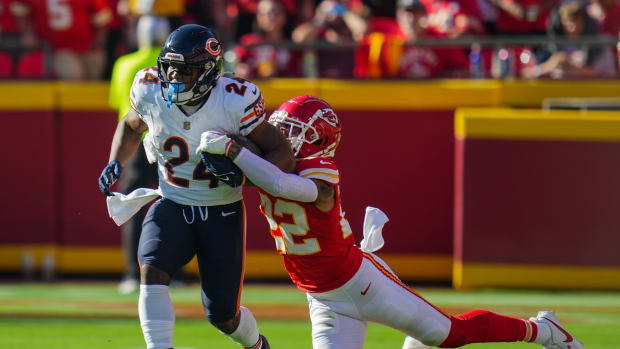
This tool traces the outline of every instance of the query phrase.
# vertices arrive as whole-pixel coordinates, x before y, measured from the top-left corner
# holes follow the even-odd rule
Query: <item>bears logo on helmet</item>
[[[221,46],[218,40],[214,38],[211,38],[207,40],[205,47],[208,52],[213,55],[219,55],[221,52]]]

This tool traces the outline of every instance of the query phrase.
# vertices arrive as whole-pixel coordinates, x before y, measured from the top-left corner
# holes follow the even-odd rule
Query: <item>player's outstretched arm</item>
[[[250,133],[248,134],[248,138],[256,144],[262,150],[264,155],[263,158],[276,166],[281,170],[289,173],[294,172],[296,164],[295,157],[290,145],[286,139],[274,126],[267,122],[262,122]]]
[[[148,130],[148,126],[138,115],[134,109],[131,109],[124,118],[119,121],[112,142],[109,161],[117,161],[124,165],[129,161],[138,148],[143,133]]]
[[[132,109],[124,118],[119,121],[113,139],[111,147],[109,162],[103,170],[99,178],[98,183],[100,191],[107,196],[113,196],[109,189],[121,175],[122,171],[122,164],[126,164],[136,151],[141,140],[142,133],[147,130],[147,126],[139,117],[136,112]]]
[[[206,131],[201,136],[201,143],[197,149],[197,153],[206,152],[213,154],[224,155],[232,159],[235,164],[239,167],[250,181],[272,195],[292,200],[304,202],[314,202],[318,199],[319,191],[317,185],[313,180],[301,177],[294,174],[286,173],[270,162],[269,162],[233,141],[228,136],[216,131]]]
[[[315,202],[319,196],[319,187],[313,180],[301,177],[295,174],[285,173],[276,166],[246,149],[241,147],[237,144],[232,144],[229,154],[235,163],[244,173],[250,181],[264,190],[274,196],[280,197],[291,200],[303,202]],[[238,147],[242,149],[233,149]]]

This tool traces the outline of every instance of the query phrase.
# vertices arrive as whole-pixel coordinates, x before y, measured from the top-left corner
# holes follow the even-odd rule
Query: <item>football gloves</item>
[[[201,152],[200,154],[202,162],[203,162],[207,170],[213,174],[219,180],[234,188],[243,185],[245,176],[239,167],[234,164],[232,160],[225,156],[220,154],[213,154],[206,152]]]
[[[223,133],[215,131],[207,131],[201,134],[201,141],[196,151],[197,154],[200,154],[202,160],[208,171],[221,181],[232,187],[237,187],[243,184],[244,180],[244,176],[241,170],[226,155],[230,146],[234,141]]]
[[[122,166],[117,160],[113,160],[103,169],[102,173],[99,178],[98,182],[100,191],[107,196],[113,196],[113,194],[109,191],[109,187],[115,183],[118,178],[120,178],[122,171]]]
[[[234,142],[231,138],[224,134],[220,132],[214,131],[206,131],[201,134],[201,141],[196,151],[197,154],[204,152],[219,155],[227,155],[228,150],[230,146]]]

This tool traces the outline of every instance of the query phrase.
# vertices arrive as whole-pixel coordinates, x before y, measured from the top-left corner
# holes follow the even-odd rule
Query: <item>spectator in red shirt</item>
[[[427,10],[428,28],[440,35],[452,38],[458,37],[465,34],[478,35],[486,33],[482,23],[482,15],[475,0],[421,0]]]
[[[19,28],[12,12],[11,13],[11,8],[13,0],[0,0],[0,36],[4,37],[11,36],[15,36],[19,32]]]
[[[418,46],[404,46],[405,43],[413,43],[422,38],[437,38],[441,36],[428,28],[428,20],[426,8],[420,0],[398,0],[396,15],[399,30],[395,33],[390,31],[380,32],[372,32],[366,36],[356,54],[355,76],[360,77],[371,77],[375,78],[386,77],[419,78],[450,77],[468,76],[469,62],[464,50],[452,47],[438,48]]]
[[[71,0],[64,2],[58,2],[42,0],[14,0],[13,11],[19,17],[20,25],[24,34],[30,37],[34,37],[48,42],[52,50],[52,65],[55,76],[60,79],[73,80],[101,79],[105,65],[105,58],[104,47],[106,35],[106,28],[113,16],[106,0]]]
[[[462,49],[449,47],[443,48],[437,48],[418,46],[410,46],[404,48],[399,61],[399,66],[398,73],[399,77],[412,78],[446,77],[463,76],[468,76],[469,61],[465,53]],[[429,28],[427,13],[425,6],[418,0],[399,0],[396,15],[400,28],[404,35],[405,42],[410,43],[414,42],[419,38],[427,38],[440,37],[441,35]]]
[[[252,24],[257,13],[260,0],[217,0],[216,2],[226,1],[226,16],[234,20],[236,26],[235,33],[237,39],[253,31]],[[294,23],[298,20],[303,22],[312,18],[314,7],[314,0],[279,0],[286,12],[288,18],[292,18]]]
[[[551,10],[558,2],[558,0],[489,0],[499,8],[499,11],[496,23],[496,28],[499,34],[536,34],[545,35],[549,16]]]
[[[285,10],[281,2],[277,0],[260,0],[257,7],[256,21],[258,32],[244,35],[240,40],[240,45],[235,48],[238,61],[235,70],[235,76],[243,78],[293,77],[301,75],[301,54],[282,47],[264,46],[249,48],[249,45],[271,42],[287,42],[290,38],[286,34],[284,28],[287,20]]]
[[[324,0],[318,4],[313,20],[299,25],[293,32],[292,37],[294,42],[310,42],[321,41],[333,44],[353,43],[362,39],[367,27],[365,19],[350,10],[346,1],[330,0]],[[307,54],[317,55],[318,63],[319,76],[331,78],[347,78],[352,77],[354,55],[352,50],[328,50],[308,51]]]
[[[308,42],[316,40],[317,38],[332,43],[357,41],[361,40],[366,30],[366,23],[364,19],[350,10],[346,1],[332,0],[323,0],[318,5],[312,20],[301,24],[293,31],[293,40],[297,42]]]
[[[620,2],[617,0],[593,0],[588,8],[588,12],[600,25],[601,33],[611,35],[615,37],[620,37]]]

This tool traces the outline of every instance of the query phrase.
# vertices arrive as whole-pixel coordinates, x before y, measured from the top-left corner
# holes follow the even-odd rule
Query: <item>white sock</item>
[[[172,303],[169,296],[169,287],[165,285],[140,285],[139,304],[139,312],[140,322],[146,343],[148,349],[173,348],[173,333],[175,317]]]
[[[238,327],[235,331],[228,335],[232,340],[244,347],[249,348],[254,348],[255,345],[259,344],[259,334],[257,326],[256,321],[251,311],[247,307],[240,306],[240,322]]]
[[[537,336],[534,340],[533,342],[537,344],[546,344],[551,338],[551,330],[547,324],[542,322],[537,321],[536,323],[535,321],[537,328]]]

